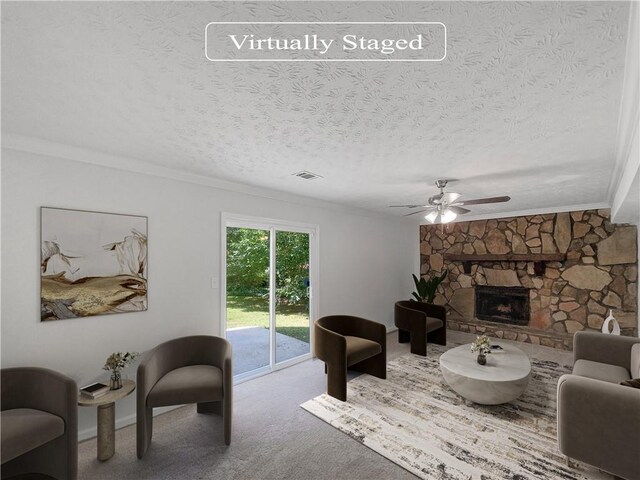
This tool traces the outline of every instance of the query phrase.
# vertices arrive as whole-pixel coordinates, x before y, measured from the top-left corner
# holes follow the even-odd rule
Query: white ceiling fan
[[[449,180],[440,179],[434,183],[440,190],[439,194],[429,197],[428,201],[426,205],[392,205],[389,207],[417,208],[423,207],[423,209],[404,215],[409,216],[424,212],[430,212],[425,215],[425,219],[431,223],[449,223],[456,219],[458,215],[462,215],[471,211],[467,208],[463,208],[463,206],[506,202],[510,200],[509,196],[492,197],[469,200],[457,200],[463,195],[453,192],[443,192]]]

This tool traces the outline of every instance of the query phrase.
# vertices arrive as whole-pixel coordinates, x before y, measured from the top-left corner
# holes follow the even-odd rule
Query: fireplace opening
[[[530,317],[529,289],[521,287],[476,286],[475,291],[475,315],[478,319],[502,323],[517,325],[528,325]]]

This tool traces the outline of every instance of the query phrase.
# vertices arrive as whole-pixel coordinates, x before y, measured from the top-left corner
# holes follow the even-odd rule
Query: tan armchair
[[[77,478],[78,448],[77,404],[78,390],[76,382],[67,376],[49,369],[33,367],[1,369],[1,464],[2,478],[8,478],[24,474],[41,474],[61,480],[73,480]]]
[[[394,312],[394,323],[398,330],[399,343],[406,343],[410,341],[411,345],[411,353],[423,356],[427,356],[427,341],[441,345],[446,345],[446,310],[443,306],[414,301],[399,301],[395,303]]]
[[[314,322],[314,347],[315,355],[321,360],[325,362],[325,372],[328,376],[327,380],[328,386],[326,391],[329,395],[342,401],[346,401],[347,393],[347,368],[369,374],[386,380],[386,327],[378,323],[358,317],[342,315],[322,317]]]
[[[212,336],[191,336],[175,339],[158,345],[149,352],[139,366],[137,372],[137,456],[142,459],[151,442],[153,408],[165,406],[196,403],[198,413],[213,413],[222,415],[224,423],[224,437],[226,445],[230,445],[232,420],[232,393],[233,381],[231,344],[225,339]]]
[[[622,478],[629,479],[640,479],[640,389],[620,385],[621,381],[640,377],[640,338],[609,335],[593,332],[577,332],[574,336],[574,365],[572,374],[564,375],[558,380],[557,399],[558,443],[560,451],[569,458],[584,462]]]

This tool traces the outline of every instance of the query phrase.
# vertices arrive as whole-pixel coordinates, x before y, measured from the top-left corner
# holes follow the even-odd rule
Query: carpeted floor
[[[136,458],[135,437],[135,424],[116,431],[116,455],[106,462],[96,460],[96,439],[82,442],[79,447],[79,479],[95,480],[102,479],[217,479],[259,480],[280,479],[310,480],[335,479],[416,479],[413,475],[378,454],[359,444],[299,407],[301,403],[322,393],[327,388],[323,362],[312,360],[234,386],[234,420],[232,442],[229,447],[224,446],[221,418],[214,416],[196,414],[195,406],[189,405],[154,418],[153,442],[142,461]],[[397,335],[388,336],[389,359],[408,352],[408,344],[399,345],[396,341]]]
[[[551,480],[560,479],[583,480],[602,480],[612,478],[594,468],[579,464],[574,468],[567,468],[565,457],[557,450],[556,429],[556,385],[560,375],[570,372],[570,367],[531,357],[532,375],[527,389],[521,397],[507,404],[491,406],[478,405],[463,398],[451,390],[442,377],[438,357],[448,349],[434,344],[426,358],[408,354],[389,362],[385,381],[365,374],[348,383],[348,402],[341,402],[325,394],[303,403],[302,407],[356,440],[381,454],[425,480],[445,478],[455,480],[499,478],[525,480]]]
[[[321,480],[326,479],[416,479],[414,475],[302,409],[300,404],[323,393],[326,387],[323,363],[315,359],[235,386],[233,439],[230,447],[224,445],[220,417],[196,414],[195,406],[187,406],[154,418],[154,433],[151,447],[143,460],[138,460],[135,451],[135,424],[116,431],[116,455],[105,463],[96,459],[96,439],[83,442],[79,447],[79,479],[95,480],[102,479],[265,479]],[[570,361],[570,354],[547,348],[518,344],[528,353],[534,351],[552,361]],[[388,336],[388,359],[392,360],[408,352],[408,344],[398,345],[396,333]],[[449,338],[452,343],[466,343],[475,337],[450,331]]]

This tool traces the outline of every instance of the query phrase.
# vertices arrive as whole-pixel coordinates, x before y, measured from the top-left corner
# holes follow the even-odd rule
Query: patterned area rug
[[[383,380],[367,375],[361,375],[348,383],[348,402],[341,402],[324,394],[300,405],[306,410],[419,477],[425,479],[469,480],[510,479],[516,480],[567,479],[612,479],[609,475],[582,464],[568,469],[564,456],[557,450],[556,433],[556,380],[570,369],[557,363],[531,358],[532,378],[524,395],[512,403],[495,406],[481,406],[465,400],[450,389],[442,379],[438,359],[447,348],[429,344],[428,358],[408,354],[388,363],[387,379]]]

